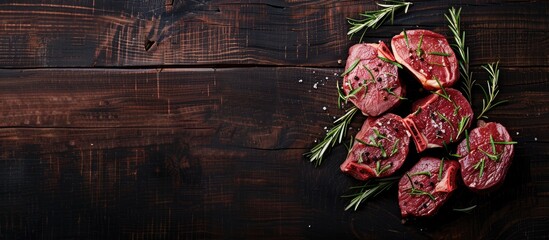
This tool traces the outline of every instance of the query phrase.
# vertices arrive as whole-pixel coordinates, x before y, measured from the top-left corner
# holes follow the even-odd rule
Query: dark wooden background
[[[480,67],[484,63],[500,60],[500,99],[508,99],[509,103],[490,112],[490,120],[504,123],[517,143],[515,160],[501,189],[489,194],[476,194],[461,188],[435,218],[415,220],[402,224],[394,188],[369,202],[356,212],[342,211],[348,200],[340,198],[349,188],[360,183],[340,173],[338,167],[347,152],[343,146],[335,148],[322,166],[316,168],[301,155],[321,139],[335,117],[344,112],[337,109],[335,83],[343,69],[348,47],[359,40],[346,37],[346,17],[356,17],[359,12],[377,8],[372,1],[296,1],[116,0],[21,0],[0,2],[0,239],[324,239],[423,239],[525,239],[548,238],[549,231],[549,3],[545,1],[415,1],[408,14],[397,14],[395,21],[367,34],[365,42],[387,41],[403,29],[425,28],[450,36],[443,14],[452,6],[463,7],[462,28],[466,31],[474,75],[480,83],[487,77]],[[478,205],[470,214],[456,212],[451,209]],[[418,85],[404,73],[409,82],[408,92],[417,92]],[[357,117],[353,124],[355,130],[365,117]],[[481,95],[477,88],[475,95],[477,111]]]

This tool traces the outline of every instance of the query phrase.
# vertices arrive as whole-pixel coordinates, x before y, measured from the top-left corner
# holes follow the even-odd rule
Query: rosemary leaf
[[[385,62],[389,63],[393,65],[397,66],[397,68],[401,69],[404,67],[401,64],[395,61],[393,61],[384,57],[380,56],[378,56],[378,58]]]
[[[429,52],[426,54],[439,56],[443,56],[447,57],[452,55],[451,54],[443,52],[439,52],[433,51],[434,52]]]
[[[408,36],[405,30],[403,30],[403,33],[406,45],[409,50],[409,47],[410,49]]]
[[[344,71],[341,75],[341,77],[345,76],[346,75],[352,71],[356,68],[360,61],[360,59],[356,59],[349,67],[349,68]]]

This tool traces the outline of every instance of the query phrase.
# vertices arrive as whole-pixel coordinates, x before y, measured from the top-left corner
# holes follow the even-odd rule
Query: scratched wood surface
[[[344,111],[337,109],[335,84],[344,67],[337,60],[345,61],[347,50],[358,39],[348,39],[345,18],[375,7],[371,1],[194,1],[172,0],[140,1],[83,1],[53,0],[37,2],[25,1],[0,2],[0,239],[426,239],[543,239],[549,236],[549,97],[549,3],[542,1],[415,1],[408,14],[396,16],[395,22],[369,33],[364,41],[388,40],[403,29],[426,28],[449,35],[443,15],[450,6],[463,7],[462,28],[467,31],[473,69],[480,82],[487,77],[479,65],[500,60],[500,98],[510,101],[489,114],[491,120],[503,123],[518,143],[514,160],[503,187],[489,194],[475,194],[461,187],[436,217],[401,222],[395,188],[372,200],[355,212],[342,211],[348,200],[341,198],[348,188],[360,184],[337,170],[346,153],[345,146],[336,146],[322,166],[316,168],[302,156]],[[411,99],[419,97],[419,85],[404,72]],[[451,211],[477,204],[471,215]],[[355,133],[365,117],[356,117],[349,134]],[[407,113],[408,101],[395,110],[403,115]],[[478,110],[481,93],[477,89],[475,105]],[[418,156],[411,154],[410,163]]]

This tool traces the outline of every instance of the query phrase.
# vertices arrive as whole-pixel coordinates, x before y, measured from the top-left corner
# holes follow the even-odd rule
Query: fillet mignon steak
[[[343,79],[343,90],[347,99],[360,109],[365,116],[378,116],[397,105],[405,93],[404,89],[401,85],[396,66],[381,59],[385,58],[394,61],[394,57],[383,42],[379,42],[379,44],[356,44],[349,49],[349,56],[346,63],[346,69],[351,71],[346,74]]]
[[[371,117],[366,120],[361,129],[355,137],[355,141],[345,161],[340,167],[341,170],[359,180],[366,180],[372,178],[385,177],[391,175],[401,167],[407,156],[410,138],[410,134],[404,125],[400,116],[388,113],[380,117],[376,118]]]
[[[399,182],[398,199],[402,217],[412,216],[421,217],[434,215],[438,210],[447,200],[456,188],[456,175],[460,166],[457,161],[449,160],[443,160],[431,157],[423,157],[401,178]]]
[[[458,146],[456,153],[462,157],[458,160],[461,166],[461,174],[466,186],[473,190],[479,191],[495,189],[503,183],[507,172],[511,164],[514,153],[514,147],[510,136],[505,127],[498,123],[493,122],[487,123],[483,121],[478,121],[478,127],[472,130],[468,138],[464,139]]]
[[[473,117],[473,112],[469,103],[463,95],[457,90],[450,88],[442,88],[428,96],[413,103],[412,108],[413,112],[403,119],[406,126],[411,133],[415,143],[417,151],[421,152],[428,148],[434,148],[441,147],[445,144],[453,143],[459,140],[464,130],[469,128]]]
[[[392,38],[391,45],[396,61],[403,65],[412,72],[414,76],[418,79],[425,89],[432,90],[441,89],[435,78],[439,81],[443,87],[451,87],[459,77],[458,61],[454,53],[445,37],[437,33],[427,30],[410,30],[402,32]]]

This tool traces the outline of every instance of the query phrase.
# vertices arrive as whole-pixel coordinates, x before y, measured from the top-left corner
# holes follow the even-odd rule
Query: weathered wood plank
[[[549,129],[546,92],[549,80],[546,68],[512,68],[502,65],[500,97],[511,101],[489,113],[490,118],[506,125],[518,144],[515,159],[503,188],[490,195],[477,195],[461,188],[447,208],[434,219],[420,220],[402,226],[395,191],[382,195],[355,213],[342,211],[348,200],[340,198],[349,186],[360,184],[339,172],[338,167],[346,152],[343,146],[336,148],[320,168],[315,168],[301,156],[343,111],[335,108],[336,92],[334,88],[340,68],[263,68],[131,69],[64,69],[0,70],[0,212],[1,236],[7,238],[138,238],[143,239],[200,238],[349,238],[453,238],[497,238],[522,234],[543,235],[548,226],[545,220],[549,202],[547,133]],[[479,205],[472,215],[453,213],[451,207],[465,207],[473,204]],[[416,97],[418,84],[408,83],[411,98]],[[352,128],[356,129],[364,118],[357,118]],[[480,80],[484,77],[479,68],[474,68]],[[407,102],[397,112],[406,113]]]
[[[348,28],[345,18],[358,16],[358,13],[376,8],[375,2],[343,1],[183,1],[136,1],[128,2],[92,1],[36,3],[36,1],[22,1],[0,4],[0,68],[64,67],[193,65],[215,65],[228,64],[325,66],[341,67],[336,60],[345,59],[348,47],[358,40],[349,40],[345,34]],[[364,39],[369,42],[386,41],[403,29],[425,28],[449,34],[443,15],[450,6],[463,6],[462,24],[467,33],[473,64],[480,64],[499,59],[513,66],[548,66],[549,58],[549,20],[546,16],[549,9],[547,1],[518,1],[485,3],[485,1],[415,1],[408,15],[399,15],[393,24],[371,32]]]

